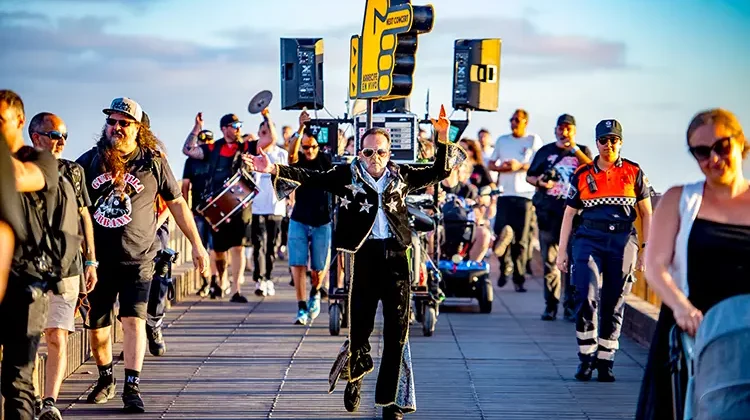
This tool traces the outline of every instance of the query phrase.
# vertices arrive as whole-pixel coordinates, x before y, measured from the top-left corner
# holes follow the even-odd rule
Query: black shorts
[[[241,217],[232,217],[229,222],[226,222],[219,226],[219,231],[212,231],[212,240],[213,250],[216,252],[225,252],[234,247],[242,246],[246,233],[246,226]]]
[[[88,300],[91,306],[84,326],[89,329],[96,329],[111,326],[114,320],[113,316],[115,303],[119,298],[119,308],[118,319],[125,317],[134,317],[146,320],[150,287],[154,271],[154,263],[150,261],[134,264],[102,263],[97,270],[98,281],[93,291],[88,294]]]

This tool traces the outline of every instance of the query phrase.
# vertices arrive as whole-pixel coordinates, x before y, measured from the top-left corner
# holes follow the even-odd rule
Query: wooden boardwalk
[[[358,413],[347,413],[343,406],[343,381],[332,395],[327,394],[327,376],[333,359],[345,336],[330,337],[328,329],[327,304],[323,304],[320,317],[309,327],[292,325],[296,304],[284,262],[278,262],[277,269],[276,297],[259,298],[251,294],[254,284],[249,280],[245,285],[250,304],[238,304],[194,297],[170,309],[164,334],[168,347],[166,355],[158,358],[147,354],[140,384],[148,413],[133,416],[121,414],[122,362],[115,365],[118,396],[107,404],[98,406],[85,404],[85,399],[97,376],[96,365],[90,360],[65,381],[59,403],[65,419],[291,419],[329,419],[380,418],[373,400],[375,375],[366,376],[362,404]],[[622,340],[615,368],[616,383],[578,382],[573,377],[577,362],[574,326],[566,321],[543,322],[538,319],[543,306],[541,283],[533,279],[526,294],[515,293],[510,286],[496,290],[492,314],[481,314],[466,305],[442,310],[433,337],[422,337],[420,324],[414,324],[410,335],[417,390],[417,413],[405,416],[410,419],[632,419],[634,415],[647,350],[627,339]],[[372,339],[374,357],[379,355],[381,346],[378,323]]]

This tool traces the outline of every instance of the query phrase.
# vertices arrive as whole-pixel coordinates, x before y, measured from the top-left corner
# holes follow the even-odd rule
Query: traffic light
[[[392,86],[388,98],[401,97],[406,97],[411,94],[413,83],[413,74],[415,70],[416,56],[418,45],[418,35],[432,31],[434,20],[434,9],[432,5],[424,6],[411,6],[412,12],[412,20],[410,29],[406,32],[400,33],[396,36],[396,47],[394,53],[394,61],[392,77]],[[404,4],[410,4],[410,0],[391,0],[391,7]]]

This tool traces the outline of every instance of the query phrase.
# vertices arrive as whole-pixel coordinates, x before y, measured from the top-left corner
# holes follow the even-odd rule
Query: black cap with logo
[[[622,133],[622,126],[617,120],[613,119],[606,119],[608,120],[603,120],[598,123],[595,130],[596,132],[596,138],[598,138],[609,135],[613,135],[618,137],[621,139],[623,138]]]

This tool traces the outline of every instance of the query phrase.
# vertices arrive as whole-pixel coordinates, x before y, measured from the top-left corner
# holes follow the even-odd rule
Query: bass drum
[[[223,184],[223,189],[215,195],[213,193],[208,197],[204,206],[197,209],[197,212],[203,216],[211,226],[214,231],[218,231],[221,225],[229,220],[233,217],[242,217],[243,210],[247,208],[259,191],[251,175],[243,170],[241,170]]]

